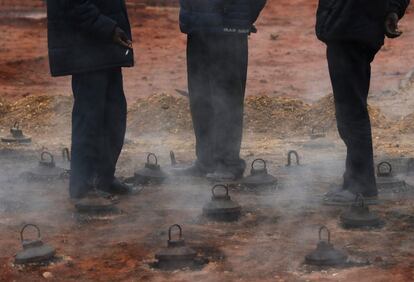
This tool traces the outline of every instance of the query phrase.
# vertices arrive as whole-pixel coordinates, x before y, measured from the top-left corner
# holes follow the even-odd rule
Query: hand
[[[120,28],[118,27],[116,27],[114,31],[113,38],[113,42],[122,46],[129,49],[132,49],[132,41],[130,40],[129,39],[125,32]]]
[[[401,36],[402,33],[403,32],[398,29],[399,16],[395,13],[390,13],[387,17],[385,23],[385,35],[389,38],[396,38],[400,36]]]

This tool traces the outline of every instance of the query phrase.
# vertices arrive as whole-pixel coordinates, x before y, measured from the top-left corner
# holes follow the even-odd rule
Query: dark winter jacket
[[[266,4],[266,0],[180,0],[180,25],[181,31],[188,34],[196,32],[217,33],[242,33],[246,34],[251,32],[254,23],[257,19],[260,13]]]
[[[92,71],[117,67],[128,67],[133,66],[133,52],[123,47],[119,46],[112,41],[113,32],[117,26],[124,30],[131,39],[131,31],[125,4],[125,0],[47,0],[48,20],[48,38],[50,69],[53,76],[59,76]]]
[[[384,44],[384,25],[387,14],[394,12],[398,14],[401,19],[404,15],[406,10],[411,0],[319,0],[319,4],[317,12],[316,33],[318,38],[322,41],[326,43],[334,41],[353,41],[363,43],[374,48],[378,48]]]

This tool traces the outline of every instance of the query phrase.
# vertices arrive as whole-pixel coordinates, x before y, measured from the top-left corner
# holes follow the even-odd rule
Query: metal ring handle
[[[176,228],[174,227],[178,228],[179,232],[179,240],[183,239],[182,238],[182,227],[180,225],[176,224],[175,224],[171,226],[170,225],[168,233],[169,239],[170,242],[172,239],[172,229]]]
[[[298,152],[294,150],[292,150],[288,152],[288,161],[287,166],[291,166],[292,164],[292,155],[294,155],[296,159],[296,164],[299,166],[300,165],[299,156]]]
[[[30,227],[34,227],[37,231],[38,235],[38,239],[42,238],[41,237],[41,233],[40,230],[38,226],[34,224],[26,224],[22,229],[20,233],[21,242],[25,241],[24,240],[24,232],[26,229],[26,228]]]
[[[19,129],[20,127],[20,122],[18,121],[16,121],[13,126],[14,129]]]
[[[69,163],[71,161],[70,152],[68,148],[64,148],[62,151],[62,156],[64,160],[66,159]]]
[[[159,164],[158,163],[158,160],[156,155],[153,153],[149,153],[147,157],[147,163],[150,163],[150,158],[153,157],[155,161],[155,165]]]
[[[177,165],[176,156],[175,158],[175,153],[172,151],[170,151],[170,153],[171,165],[173,166]]]
[[[50,158],[50,162],[48,163],[52,163],[50,164],[54,163],[54,158],[52,154],[49,152],[45,151],[41,153],[41,161],[45,161],[45,155],[49,156]]]
[[[229,189],[227,185],[222,184],[219,184],[215,185],[212,189],[212,193],[213,197],[217,198],[215,197],[217,197],[215,193],[215,190],[220,187],[220,188],[224,188],[226,192],[226,195],[224,196],[228,197],[229,195]]]
[[[377,169],[380,174],[381,172],[381,168],[385,166],[387,166],[388,170],[389,171],[384,172],[387,173],[391,174],[393,170],[392,166],[389,162],[383,161],[385,162],[382,162],[377,165]]]
[[[253,161],[251,167],[253,170],[254,168],[254,164],[257,162],[262,162],[264,166],[264,169],[267,169],[267,164],[265,160],[263,159],[257,159]]]
[[[328,243],[330,243],[331,239],[331,234],[329,229],[325,226],[321,226],[319,230],[319,241],[322,241],[322,231],[325,230],[326,230],[328,237]]]

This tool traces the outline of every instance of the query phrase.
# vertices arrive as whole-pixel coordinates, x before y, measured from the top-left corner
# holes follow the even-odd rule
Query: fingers
[[[118,27],[117,27],[114,34],[114,41],[115,43],[128,49],[133,49],[132,42],[124,31]]]

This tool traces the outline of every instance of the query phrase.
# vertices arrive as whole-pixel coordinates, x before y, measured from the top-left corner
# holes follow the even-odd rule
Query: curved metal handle
[[[19,129],[20,127],[20,122],[18,121],[16,121],[13,126],[14,129]]]
[[[149,153],[147,157],[147,163],[150,163],[150,158],[153,157],[155,161],[155,165],[158,165],[158,161],[157,156],[153,153]]]
[[[256,162],[262,162],[264,166],[265,171],[267,168],[267,164],[265,160],[261,159],[257,159],[253,161],[251,167],[253,170],[254,168],[254,166]]]
[[[49,164],[50,162],[51,164],[54,163],[54,158],[52,154],[49,152],[45,151],[41,153],[41,161],[46,161],[45,158],[45,156],[49,156],[50,160]]]
[[[298,152],[294,150],[292,150],[288,152],[288,161],[287,166],[291,166],[292,164],[292,155],[294,155],[296,159],[296,164],[299,166],[300,165],[299,156]]]
[[[381,168],[386,166],[388,169],[388,171],[384,172],[388,174],[391,174],[393,169],[391,164],[388,162],[384,161],[384,162],[379,163],[377,167],[377,169],[379,173],[385,173],[383,172],[381,170]]]
[[[175,158],[175,153],[172,151],[170,151],[170,153],[171,165],[173,166],[177,165],[176,156]]]
[[[226,192],[226,195],[224,196],[228,197],[229,195],[229,189],[227,185],[222,184],[219,184],[215,185],[212,189],[212,194],[214,198],[218,198],[217,197],[215,193],[215,190],[218,188],[224,188]]]
[[[24,240],[24,232],[26,228],[30,227],[34,227],[37,231],[38,235],[38,239],[42,238],[41,237],[41,233],[40,230],[38,226],[34,224],[26,224],[22,229],[20,233],[21,242],[25,241]]]
[[[325,230],[326,230],[328,237],[328,243],[330,243],[331,239],[331,234],[329,229],[325,226],[321,226],[319,230],[319,241],[322,241],[322,231]]]
[[[168,232],[169,237],[169,241],[172,241],[172,229],[176,227],[177,229],[178,227],[179,233],[179,240],[182,240],[182,227],[180,226],[181,225],[175,224],[169,227],[169,234]]]
[[[64,160],[66,159],[69,163],[71,161],[70,152],[68,148],[64,148],[62,151],[62,156]]]

